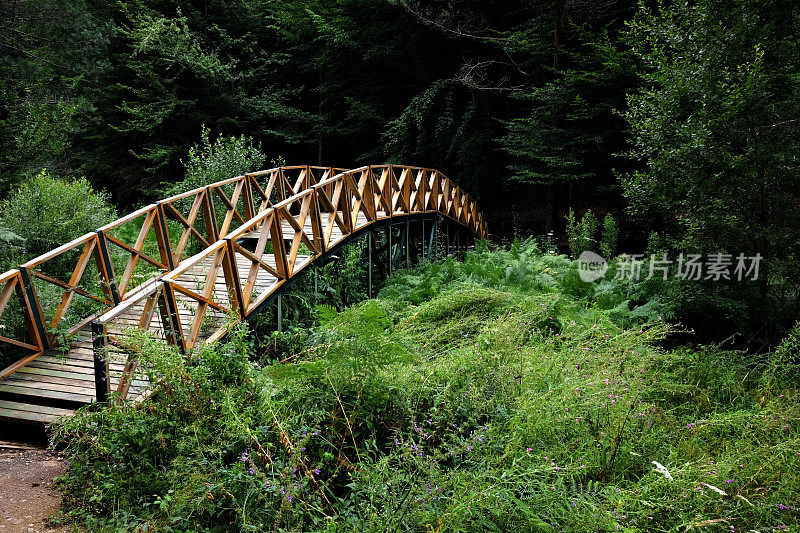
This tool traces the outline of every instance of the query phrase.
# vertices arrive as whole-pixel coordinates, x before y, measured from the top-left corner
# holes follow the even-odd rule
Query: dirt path
[[[24,449],[15,448],[0,442],[0,533],[42,533],[46,532],[61,533],[72,531],[69,526],[49,526],[48,518],[59,509],[61,499],[57,490],[53,485],[53,478],[63,473],[66,465],[60,460],[51,457],[45,453],[43,449]]]

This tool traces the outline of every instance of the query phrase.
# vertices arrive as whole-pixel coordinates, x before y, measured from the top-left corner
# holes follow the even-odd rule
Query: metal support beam
[[[94,377],[96,397],[96,401],[103,403],[108,401],[110,394],[110,378],[107,358],[108,356],[108,338],[106,329],[104,325],[98,322],[93,322],[91,327],[92,331],[93,349]]]
[[[406,217],[405,222],[405,233],[404,237],[405,241],[405,250],[406,268],[410,268],[410,232],[409,230],[410,226],[408,217]]]
[[[437,225],[438,225],[434,219],[430,232],[430,236],[428,241],[428,245],[427,256],[429,259],[432,255],[432,251],[433,243],[435,242]]]
[[[367,242],[368,252],[368,297],[372,299],[372,252],[373,244],[372,231],[370,231],[367,236],[368,244]]]
[[[448,256],[451,254],[450,243],[450,224],[449,220],[445,219],[445,227],[446,231],[445,240],[445,255]]]
[[[421,222],[422,230],[422,240],[421,255],[423,258],[426,257],[425,238],[425,222],[424,217]]]
[[[282,292],[279,292],[277,298],[277,331],[282,331]]]
[[[393,253],[392,252],[392,232],[391,223],[387,223],[387,240],[388,244],[387,247],[388,253],[387,251],[388,259],[388,275],[392,274]]]

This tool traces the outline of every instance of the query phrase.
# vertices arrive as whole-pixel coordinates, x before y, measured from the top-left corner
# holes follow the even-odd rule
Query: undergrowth
[[[461,264],[449,259],[395,275],[378,298],[341,311],[325,306],[318,326],[286,345],[291,352],[258,354],[244,327],[234,331],[227,343],[203,347],[186,357],[145,338],[140,339],[145,368],[160,380],[148,402],[81,411],[53,427],[53,443],[71,462],[62,482],[69,516],[91,530],[220,531],[679,531],[695,528],[713,531],[784,530],[797,527],[800,454],[796,361],[797,331],[770,362],[709,346],[664,349],[662,341],[674,328],[662,319],[670,314],[649,284],[580,284],[575,264],[564,257],[542,254],[528,241],[503,250],[470,252]]]

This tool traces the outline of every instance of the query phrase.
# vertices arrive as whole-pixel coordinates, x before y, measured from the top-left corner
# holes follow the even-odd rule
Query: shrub
[[[24,239],[15,233],[0,225],[0,272],[4,272],[12,268],[19,258],[24,243]]]
[[[609,260],[613,259],[616,256],[619,236],[618,228],[614,217],[610,214],[606,214],[603,220],[602,234],[602,238],[600,247],[602,256]]]
[[[460,263],[449,260],[396,274],[378,298],[341,311],[327,306],[320,315],[322,323],[302,339],[291,338],[288,350],[304,344],[287,363],[251,364],[254,352],[243,328],[234,331],[229,343],[198,348],[188,360],[156,344],[143,345],[144,367],[162,378],[149,402],[93,411],[89,408],[56,426],[54,444],[65,445],[70,467],[63,481],[74,519],[111,530],[430,531],[555,531],[680,530],[724,523],[726,528],[783,529],[797,525],[796,489],[800,480],[800,407],[795,389],[761,386],[757,369],[737,355],[711,346],[670,350],[659,347],[673,328],[636,310],[655,305],[649,300],[634,306],[628,298],[654,290],[645,284],[608,280],[581,290],[574,288],[575,262],[540,252],[530,240],[491,252],[480,246]]]
[[[567,232],[571,256],[575,259],[584,251],[596,249],[597,242],[596,235],[599,223],[595,215],[588,209],[578,221],[571,209],[567,217]]]
[[[86,233],[91,232],[113,220],[116,212],[109,202],[106,194],[94,190],[85,178],[68,181],[52,176],[45,170],[25,182],[0,204],[0,224],[24,240],[23,255],[29,259],[44,253]]]
[[[255,143],[251,137],[239,136],[219,136],[212,141],[209,127],[202,126],[200,141],[190,148],[187,161],[185,162],[186,172],[183,180],[165,187],[164,196],[176,194],[214,183],[260,169],[267,157],[262,153],[259,145]]]

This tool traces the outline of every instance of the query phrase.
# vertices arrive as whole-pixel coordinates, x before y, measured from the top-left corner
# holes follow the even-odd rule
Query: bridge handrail
[[[144,278],[139,286],[154,282],[179,265],[192,239],[205,248],[216,242],[260,211],[293,195],[300,189],[307,188],[344,169],[304,165],[274,168],[241,175],[174,195],[136,210],[112,222],[28,261],[0,277],[0,318],[6,310],[13,295],[17,295],[19,320],[25,321],[23,339],[0,335],[0,347],[25,350],[19,361],[0,371],[1,380],[57,343],[56,330],[72,335],[131,296],[137,296],[135,279]],[[129,240],[115,232],[124,226],[140,220],[142,224],[134,229],[135,239]],[[76,318],[71,316],[75,294],[89,302],[89,310],[78,311]],[[174,243],[170,236],[170,224],[178,229]],[[86,275],[92,261],[96,267],[96,272]],[[258,182],[266,176],[270,179],[264,187]],[[68,282],[58,278],[65,273],[69,276]],[[157,253],[149,253],[148,246],[157,248]],[[141,264],[150,265],[143,273]],[[37,289],[34,280],[40,282],[41,290]],[[114,259],[124,264],[115,266]]]
[[[333,175],[263,210],[212,245],[182,263],[160,279],[161,287],[138,297],[149,302],[142,307],[151,313],[160,299],[159,308],[166,311],[161,319],[166,337],[185,351],[191,350],[199,342],[200,324],[210,308],[223,313],[234,312],[238,320],[245,318],[255,310],[279,287],[332,245],[331,235],[335,225],[339,227],[343,239],[353,232],[379,220],[412,213],[435,211],[467,227],[479,236],[485,236],[485,221],[475,202],[442,174],[433,169],[396,165],[371,165],[350,170]],[[267,292],[254,296],[254,278],[260,268],[268,271],[276,280]],[[196,286],[190,287],[180,278],[203,263],[208,269],[203,280],[195,280]],[[103,315],[98,321],[103,327],[130,306],[120,306]],[[238,241],[248,234],[257,234],[257,244],[254,252],[245,249]],[[226,295],[215,294],[214,285],[219,270],[224,271]],[[312,257],[298,264],[298,248],[304,242]],[[240,279],[238,258],[250,265],[247,280]],[[300,217],[311,218],[311,231],[306,230],[305,218],[300,225],[291,209]],[[186,305],[181,309],[179,298],[194,305],[185,318]],[[212,334],[211,339],[219,338],[228,326],[224,324]],[[364,213],[366,221],[357,227],[358,212]],[[266,243],[272,244],[272,252],[266,251]],[[287,227],[291,235],[282,234]]]

